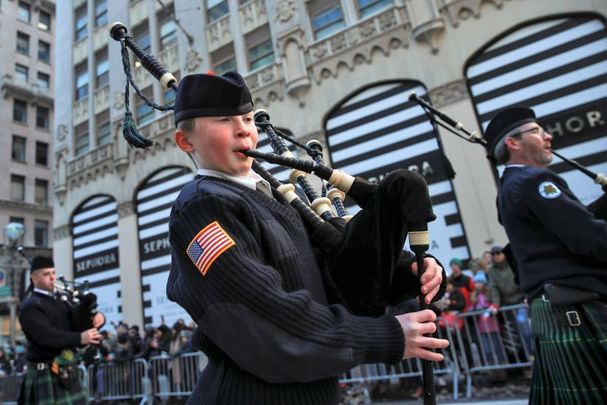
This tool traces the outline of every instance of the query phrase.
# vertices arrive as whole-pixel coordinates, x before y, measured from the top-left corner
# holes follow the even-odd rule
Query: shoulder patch
[[[185,252],[204,277],[210,267],[217,258],[228,249],[235,245],[234,241],[225,231],[221,226],[217,220],[204,228],[193,238]]]
[[[539,186],[538,190],[540,195],[544,198],[547,199],[553,199],[559,197],[561,194],[561,190],[552,182],[542,182]]]

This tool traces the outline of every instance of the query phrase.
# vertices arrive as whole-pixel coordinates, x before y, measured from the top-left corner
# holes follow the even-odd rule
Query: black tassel
[[[153,141],[146,138],[141,135],[138,130],[132,114],[129,110],[125,114],[123,122],[123,135],[128,144],[132,147],[144,149],[148,147],[153,145]]]

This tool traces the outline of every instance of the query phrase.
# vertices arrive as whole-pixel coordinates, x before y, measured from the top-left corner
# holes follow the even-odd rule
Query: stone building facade
[[[336,167],[376,180],[398,166],[418,170],[426,176],[438,219],[430,227],[433,238],[431,249],[445,264],[454,256],[466,259],[480,255],[492,245],[508,242],[495,212],[496,172],[485,157],[484,149],[427,122],[421,108],[407,99],[411,91],[427,98],[440,110],[477,133],[500,108],[523,103],[536,108],[546,127],[559,135],[554,146],[597,171],[607,171],[605,60],[607,3],[603,1],[499,0],[134,0],[125,5],[99,0],[77,0],[57,3],[56,54],[55,75],[64,79],[60,90],[55,92],[54,151],[54,249],[57,266],[73,270],[75,279],[88,279],[101,297],[102,308],[112,319],[152,325],[184,315],[168,302],[163,290],[169,264],[166,219],[176,192],[194,173],[189,159],[172,145],[173,121],[171,113],[154,111],[133,97],[128,100],[143,133],[155,142],[148,150],[130,149],[121,136],[125,82],[119,44],[108,37],[110,22],[122,21],[140,47],[157,56],[176,77],[209,71],[239,70],[250,86],[256,106],[270,111],[273,124],[290,132],[300,141],[319,139],[325,146],[325,159]],[[174,95],[135,63],[131,53],[132,76],[145,95],[160,103],[171,102]],[[557,160],[555,166],[586,201],[598,196],[601,189]],[[447,159],[457,175],[450,180]],[[260,149],[267,148],[267,141],[260,141]]]
[[[54,77],[52,64],[54,53],[53,35],[56,29],[54,18],[55,10],[54,1],[13,1],[0,4],[0,25],[3,35],[0,47],[0,90],[2,105],[0,112],[0,148],[2,152],[0,163],[0,224],[3,229],[10,221],[23,224],[25,231],[23,243],[26,247],[48,248],[52,245],[52,207],[52,137]]]

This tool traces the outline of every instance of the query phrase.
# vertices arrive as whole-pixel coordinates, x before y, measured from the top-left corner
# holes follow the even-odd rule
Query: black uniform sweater
[[[19,321],[28,341],[28,349],[26,355],[27,360],[33,362],[49,362],[64,349],[72,349],[81,345],[81,332],[71,330],[70,308],[60,300],[34,291],[30,296],[23,301],[20,307]]]
[[[296,211],[261,193],[225,180],[208,177],[198,177],[184,187],[174,205],[170,219],[170,233],[172,261],[167,287],[167,295],[186,309],[198,325],[197,344],[209,357],[209,362],[189,402],[195,404],[337,404],[339,400],[338,376],[360,363],[396,363],[402,358],[404,351],[403,332],[397,320],[391,316],[372,318],[353,316],[342,306],[328,304],[322,279],[307,233]],[[215,221],[234,243],[219,255],[208,268],[201,270],[192,257],[191,246],[200,232]]]
[[[549,283],[595,291],[607,299],[607,222],[597,219],[572,193],[564,179],[548,169],[525,166],[507,167],[501,179],[501,187],[498,196],[498,208],[501,222],[505,227],[519,271],[519,280],[522,289],[531,300],[542,293],[544,284]]]

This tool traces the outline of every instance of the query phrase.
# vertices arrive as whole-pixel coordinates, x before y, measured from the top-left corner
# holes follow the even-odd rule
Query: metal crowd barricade
[[[340,384],[347,384],[364,383],[383,380],[393,381],[394,380],[410,378],[419,378],[421,386],[422,371],[421,362],[419,359],[408,359],[402,361],[396,365],[376,364],[367,364],[355,367],[339,379]],[[454,401],[458,399],[460,368],[457,359],[455,349],[452,344],[443,352],[445,360],[441,362],[432,362],[435,377],[436,376],[443,376],[447,379],[451,380]],[[440,338],[444,338],[452,342],[454,338],[449,328],[442,329],[438,328],[437,333]]]
[[[451,342],[457,352],[457,360],[466,379],[466,397],[470,398],[472,394],[472,383],[474,375],[481,373],[488,374],[492,371],[516,368],[530,368],[532,364],[531,341],[531,330],[527,305],[503,306],[498,313],[494,314],[487,310],[472,311],[458,314],[456,318],[464,320],[458,326],[452,328],[454,336]]]
[[[86,384],[88,388],[89,396],[90,400],[102,400],[106,401],[129,400],[140,400],[140,403],[151,403],[151,389],[148,372],[148,364],[145,359],[136,359],[132,360],[115,362],[104,362],[90,365],[88,369],[88,380]]]
[[[15,374],[7,375],[0,377],[0,403],[5,404],[14,403],[18,400],[22,381],[24,379],[25,373],[19,373]]]
[[[200,373],[208,363],[207,357],[202,352],[192,352],[183,354],[175,357],[164,355],[152,357],[149,361],[149,366],[153,392],[161,401],[165,401],[170,397],[184,397],[190,395],[193,391],[196,385]]]

